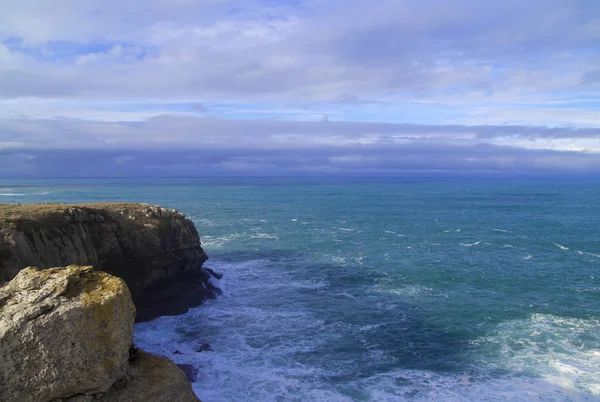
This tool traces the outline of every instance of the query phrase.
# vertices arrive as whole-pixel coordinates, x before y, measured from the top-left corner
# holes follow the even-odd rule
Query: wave
[[[8,193],[6,192],[0,193],[0,196],[13,196],[18,197],[27,196],[46,195],[47,195],[53,192],[51,191],[45,191],[47,192],[29,193]],[[10,190],[8,189],[4,190],[6,191]]]
[[[563,245],[556,243],[552,243],[556,246],[562,250],[569,250],[569,248]]]
[[[580,255],[588,255],[598,258],[600,258],[600,254],[597,254],[588,252],[580,251],[578,249],[577,253]]]
[[[343,339],[345,331],[355,333],[358,340],[373,339],[391,323],[377,320],[353,321],[329,319],[308,303],[317,293],[325,295],[330,288],[335,296],[332,307],[336,309],[372,302],[359,292],[353,292],[319,278],[295,277],[284,270],[276,270],[268,259],[226,263],[214,262],[212,268],[226,274],[220,284],[224,295],[180,316],[160,318],[151,322],[135,324],[135,341],[137,346],[173,359],[177,364],[189,364],[199,369],[198,379],[192,385],[199,399],[237,401],[259,400],[348,401],[358,400],[381,401],[584,401],[600,401],[600,378],[597,374],[600,366],[600,321],[566,318],[544,314],[537,314],[499,324],[486,334],[472,341],[467,372],[436,372],[423,369],[409,369],[395,362],[381,371],[361,371],[358,376],[348,375],[350,367],[360,367],[350,354],[345,357],[343,348],[329,359],[332,345]],[[387,292],[390,300],[394,295],[422,299],[448,296],[437,289],[414,284],[389,290],[377,285],[376,292]],[[365,362],[392,359],[384,344],[370,340],[362,356]],[[209,343],[213,351],[199,351],[198,345]],[[291,295],[280,299],[268,298],[274,294]],[[323,257],[351,261],[331,254]],[[294,297],[301,297],[299,304],[293,301]]]
[[[279,240],[279,238],[278,236],[264,233],[258,233],[256,234],[251,236],[251,238],[256,239],[270,239]]]
[[[385,291],[396,295],[403,296],[417,297],[432,296],[433,292],[433,288],[429,288],[421,285],[408,285],[403,287],[395,289],[389,289]]]
[[[515,375],[523,375],[533,378],[527,382],[539,386],[533,390],[538,397],[543,396],[539,384],[549,386],[548,395],[553,388],[556,400],[564,400],[565,395],[578,395],[580,399],[585,401],[600,400],[600,378],[597,371],[600,366],[600,321],[596,319],[583,319],[564,317],[547,314],[533,314],[526,319],[508,321],[501,324],[492,333],[473,342],[476,346],[485,346],[484,350],[488,351],[488,356],[482,356],[482,360],[494,368],[507,369]]]
[[[482,243],[482,241],[476,241],[478,242],[470,243],[460,243],[460,245],[466,247],[470,247],[478,245]]]
[[[408,236],[404,234],[400,234],[393,231],[386,230],[385,233],[392,234],[393,234],[399,237],[405,237]]]

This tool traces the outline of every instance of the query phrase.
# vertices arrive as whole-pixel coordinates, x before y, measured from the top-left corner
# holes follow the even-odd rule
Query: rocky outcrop
[[[11,280],[25,266],[44,268],[74,264],[94,266],[96,270],[105,271],[126,280],[138,311],[137,320],[144,321],[162,315],[180,314],[197,305],[207,298],[213,298],[221,291],[211,283],[212,272],[202,267],[208,258],[201,246],[195,225],[180,212],[146,204],[122,203],[93,203],[76,205],[60,204],[16,205],[0,204],[0,283]]]
[[[90,267],[71,266],[42,270],[28,268],[21,270],[11,282],[0,288],[0,402],[43,402],[59,400],[121,402],[166,401],[198,402],[183,372],[167,359],[151,355],[132,348],[133,328],[135,309],[125,282],[104,272],[93,272]]]
[[[199,402],[198,398],[193,394],[190,384],[184,372],[168,359],[147,353],[137,349],[134,353],[126,377],[115,385],[106,393],[95,395],[81,395],[61,400],[67,402]]]

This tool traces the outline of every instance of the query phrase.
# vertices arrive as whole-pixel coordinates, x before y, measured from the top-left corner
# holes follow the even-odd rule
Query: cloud
[[[582,77],[592,75],[598,62],[597,43],[600,27],[598,7],[595,1],[532,0],[527,2],[513,0],[480,2],[472,0],[444,1],[378,0],[374,3],[357,0],[322,2],[310,0],[277,4],[269,1],[248,1],[242,6],[232,1],[130,1],[127,6],[110,1],[66,1],[57,6],[54,2],[28,0],[21,2],[4,1],[0,24],[5,40],[0,78],[1,96],[128,98],[160,97],[168,99],[217,97],[245,101],[258,98],[293,101],[337,100],[351,94],[359,98],[378,100],[397,94],[414,98],[429,96],[433,90],[461,94],[482,92],[503,93],[516,90],[528,92],[572,89],[587,90],[580,85]]]
[[[11,142],[18,137],[19,143],[3,150],[3,155],[32,155],[36,173],[43,175],[72,175],[71,166],[79,166],[76,175],[112,175],[194,175],[349,174],[399,174],[404,171],[441,172],[467,171],[592,173],[600,170],[600,128],[556,128],[525,126],[493,126],[431,125],[322,121],[294,121],[267,119],[234,120],[176,115],[162,115],[145,121],[112,123],[73,120],[0,120],[0,141]],[[14,169],[0,170],[0,174],[14,173]],[[32,173],[29,166],[25,173]]]
[[[9,173],[64,174],[68,161],[87,162],[80,172],[98,176],[103,171],[158,174],[168,167],[181,174],[242,172],[395,174],[402,171],[551,171],[590,172],[597,168],[597,155],[600,150],[600,88],[598,84],[600,7],[596,0],[492,0],[483,2],[476,0],[308,0],[276,2],[271,0],[132,0],[124,3],[113,0],[65,0],[58,3],[47,0],[0,1],[0,151],[7,158],[34,157],[14,164]],[[10,162],[0,165],[0,174],[8,174]]]

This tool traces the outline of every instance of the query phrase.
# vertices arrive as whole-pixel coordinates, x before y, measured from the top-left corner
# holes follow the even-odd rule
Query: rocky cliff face
[[[103,272],[93,272],[90,267],[71,266],[38,271],[34,268],[22,269],[12,281],[0,288],[0,400],[7,402],[90,401],[113,402],[172,401],[197,402],[185,374],[170,361],[132,348],[133,328],[135,310],[126,284],[120,279]]]
[[[214,298],[220,291],[211,283],[212,271],[201,267],[208,258],[200,244],[199,236],[192,222],[180,212],[146,204],[120,203],[97,203],[76,205],[54,204],[28,205],[0,205],[0,283],[11,280],[23,267],[34,266],[45,268],[74,264],[94,266],[96,270],[106,271],[125,280],[129,287],[138,311],[137,320],[142,321],[163,315],[184,313],[190,307],[200,304],[205,298]]]

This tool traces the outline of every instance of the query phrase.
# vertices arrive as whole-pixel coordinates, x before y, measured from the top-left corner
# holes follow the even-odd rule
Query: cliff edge
[[[146,353],[132,347],[135,309],[125,282],[104,272],[93,272],[90,267],[70,266],[43,270],[28,268],[21,270],[13,280],[0,288],[0,400],[7,402],[91,401],[104,402],[124,402],[161,401],[199,402],[183,372],[170,360]]]
[[[41,269],[75,264],[90,266],[123,279],[128,285],[138,312],[136,321],[146,321],[158,316],[180,314],[210,298],[214,298],[221,291],[210,281],[213,276],[220,277],[202,266],[208,258],[201,246],[198,233],[193,223],[180,212],[147,204],[125,203],[89,203],[85,204],[40,204],[26,205],[0,204],[0,284],[14,278],[24,267],[35,266]]]

